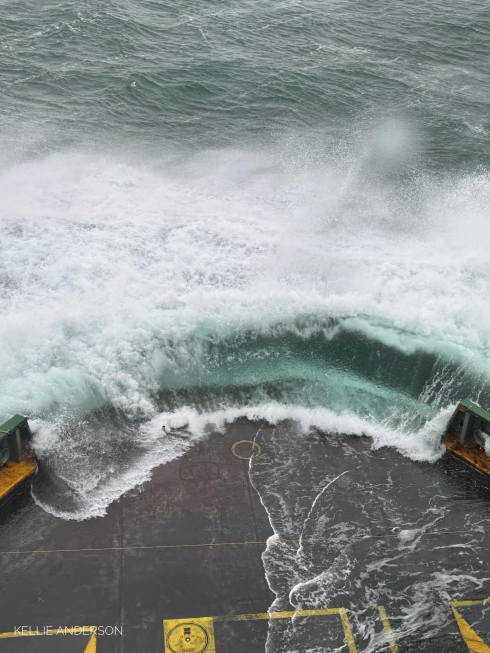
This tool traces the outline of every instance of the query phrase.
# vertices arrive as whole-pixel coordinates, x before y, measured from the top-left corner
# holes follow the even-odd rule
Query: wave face
[[[118,463],[119,448],[129,447],[124,456],[136,463],[138,483],[153,465],[174,454],[162,440],[162,415],[184,414],[198,437],[208,422],[220,423],[241,414],[277,420],[295,416],[305,425],[374,435],[381,444],[394,444],[416,459],[432,459],[439,450],[428,426],[441,412],[464,395],[488,402],[489,265],[486,258],[490,185],[486,177],[476,175],[447,180],[407,180],[388,189],[359,170],[354,173],[341,158],[333,167],[288,168],[278,164],[272,153],[206,152],[179,163],[146,166],[85,154],[66,153],[9,168],[0,178],[3,203],[1,225],[3,244],[0,409],[3,416],[16,412],[37,416],[37,449],[78,495],[74,515],[80,517],[102,513],[108,501],[132,485]],[[114,471],[100,468],[84,453],[100,446],[101,432],[108,457],[114,456]],[[480,234],[470,247],[462,246],[461,221],[467,232]],[[140,444],[134,447],[135,429],[140,429]],[[156,423],[152,438],[142,434]]]
[[[218,3],[88,0],[44,6],[29,0],[0,5],[2,109],[0,113],[0,366],[0,420],[18,412],[32,417],[36,432],[35,447],[50,474],[34,488],[37,502],[61,517],[81,519],[102,514],[116,496],[148,478],[152,467],[183,453],[211,425],[218,427],[241,415],[273,422],[293,418],[303,427],[372,435],[378,445],[395,446],[414,459],[431,460],[441,454],[437,439],[452,403],[465,396],[489,405],[490,190],[488,150],[489,27],[485,3],[381,2],[376,7],[340,2]],[[162,425],[189,423],[187,441],[165,437]]]

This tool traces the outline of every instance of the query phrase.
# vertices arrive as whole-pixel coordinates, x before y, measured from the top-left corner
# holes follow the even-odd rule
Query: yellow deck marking
[[[94,635],[96,631],[96,626],[86,626],[83,627],[59,628],[53,627],[49,635],[52,636],[58,634],[62,635],[73,634],[77,635],[80,634],[89,634],[91,631]],[[42,630],[30,630],[25,632],[17,631],[0,633],[0,638],[10,638],[30,636],[43,636],[48,634]]]
[[[234,443],[231,449],[234,456],[240,459],[247,460],[253,459],[257,458],[260,454],[262,449],[259,444],[253,441],[247,440],[242,440]],[[249,456],[243,456],[236,453],[236,447],[241,444],[252,444],[252,452],[256,446],[258,452],[253,453]]]
[[[165,651],[169,653],[202,653],[215,653],[216,649],[215,645],[213,617],[207,618],[171,620],[164,621]]]
[[[81,548],[73,549],[30,550],[18,551],[0,551],[0,555],[24,555],[35,554],[68,553],[98,552],[113,551],[157,550],[162,549],[195,548],[208,548],[222,546],[233,546],[266,545],[268,541],[243,541],[239,542],[220,542],[189,544],[136,546],[118,547]],[[357,541],[373,539],[396,539],[399,535],[388,534],[383,535],[371,535],[344,537],[318,538],[305,538],[301,540],[302,543],[332,542],[343,541]],[[485,534],[490,533],[490,529],[472,529],[470,530],[446,531],[437,531],[431,532],[419,533],[416,535],[420,537],[427,536],[439,536],[461,534]],[[272,546],[276,546],[284,544],[296,544],[301,543],[299,539],[288,539],[286,540],[276,540],[269,544]]]
[[[396,641],[395,636],[393,631],[385,609],[384,606],[378,606],[378,610],[381,618],[386,637],[391,653],[398,653],[398,647]]]
[[[452,602],[451,606],[455,617],[464,640],[468,647],[470,653],[490,653],[490,648],[479,636],[462,616],[456,607],[461,607],[475,605],[484,605],[488,600],[478,600],[476,601],[460,601]]]
[[[84,653],[96,653],[96,635],[94,631],[85,649]]]
[[[349,653],[357,653],[357,651],[351,627],[348,618],[346,609],[340,607],[339,612],[341,618],[343,627],[346,641],[349,649]]]
[[[349,653],[357,653],[351,626],[345,608],[331,608],[331,609],[249,614],[239,615],[231,615],[190,619],[164,620],[165,653],[216,653],[214,630],[214,622],[269,620],[316,616],[335,615],[340,616]],[[206,632],[207,638],[203,637],[201,630]]]
[[[486,598],[488,599],[478,600],[471,600],[455,601],[451,603],[452,608],[453,607],[460,607],[476,605],[484,605],[490,602],[490,598]]]
[[[36,471],[37,467],[37,462],[26,459],[19,463],[16,463],[12,461],[8,461],[4,467],[0,471],[0,500],[9,494],[12,490]]]

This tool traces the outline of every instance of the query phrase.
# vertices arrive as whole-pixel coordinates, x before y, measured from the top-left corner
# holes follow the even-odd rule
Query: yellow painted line
[[[357,653],[354,639],[346,608],[332,608],[312,610],[248,614],[238,615],[230,615],[189,619],[167,620],[163,621],[165,637],[165,653],[179,653],[185,649],[189,653],[216,653],[214,631],[214,622],[229,622],[284,619],[302,617],[336,615],[340,616],[344,632],[344,636],[350,653]],[[202,630],[206,632],[207,640],[203,639]]]
[[[473,600],[455,601],[451,603],[452,608],[453,607],[459,607],[477,605],[483,605],[489,602],[490,598],[486,598],[488,599],[480,600]]]
[[[0,555],[18,555],[39,554],[62,553],[102,552],[109,551],[128,551],[188,548],[207,548],[223,546],[233,546],[266,545],[268,541],[242,541],[240,542],[219,542],[192,544],[158,545],[117,547],[84,548],[68,549],[33,550],[15,551],[0,551]],[[371,535],[344,537],[320,538],[310,538],[301,540],[302,543],[306,543],[348,541],[357,541],[375,539],[395,539],[400,536],[394,534],[387,534],[383,535]],[[461,534],[485,534],[490,532],[490,529],[473,529],[469,530],[447,531],[438,531],[421,533],[417,533],[417,537],[428,536],[439,536]],[[300,539],[289,539],[285,540],[276,540],[268,545],[277,546],[283,544],[300,544]]]
[[[94,631],[85,649],[84,653],[96,653],[96,635]]]
[[[269,613],[262,613],[238,615],[214,617],[213,621],[238,621],[259,620],[266,619],[270,620],[291,618],[317,616],[340,615],[344,631],[345,638],[349,649],[349,653],[357,653],[350,623],[348,619],[346,608],[331,608],[329,609],[303,610]]]
[[[215,621],[239,621],[260,620],[277,619],[312,616],[333,615],[339,614],[344,609],[340,608],[333,608],[329,609],[323,609],[299,611],[276,612],[270,613],[261,613],[237,615],[229,615],[213,617],[211,618]]]
[[[18,463],[9,460],[4,467],[0,471],[0,500],[6,496],[21,483],[32,475],[37,470],[37,462],[26,459]]]
[[[248,460],[257,458],[260,454],[262,450],[259,444],[253,441],[247,440],[240,440],[242,441],[235,442],[231,448],[233,455],[237,458],[244,460]],[[246,443],[252,445],[252,452],[256,447],[257,449],[256,453],[253,453],[249,456],[245,456],[239,455],[236,451],[237,446]]]
[[[39,631],[38,629],[34,630],[8,632],[0,633],[0,639],[36,636],[51,636],[73,634],[77,635],[80,634],[84,634],[88,635],[92,633],[91,641],[95,638],[96,626],[87,626],[83,627],[61,628],[52,628],[49,633],[43,630]],[[90,649],[86,650],[91,653]]]
[[[348,618],[346,609],[342,608],[338,610],[341,617],[342,624],[347,645],[348,645],[349,653],[357,653],[357,651],[351,627]]]
[[[461,633],[470,653],[490,653],[490,648],[471,627],[454,606],[482,605],[485,601],[460,601],[451,603],[452,609]]]
[[[381,619],[385,633],[386,638],[390,649],[391,653],[398,653],[398,647],[396,641],[395,636],[393,631],[385,609],[384,606],[378,606],[378,609]]]
[[[270,618],[272,614],[283,614],[281,613],[251,613],[253,614],[233,615],[227,615],[223,616],[211,617],[214,621],[224,622],[233,621],[245,621],[262,620],[266,620]]]

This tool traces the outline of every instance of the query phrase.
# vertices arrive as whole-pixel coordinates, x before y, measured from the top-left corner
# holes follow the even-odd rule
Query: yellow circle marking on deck
[[[261,447],[255,442],[247,440],[242,440],[233,444],[231,450],[234,456],[240,459],[248,460],[257,458],[261,452]],[[236,451],[236,447],[241,444],[251,444],[253,448],[257,449],[256,453],[253,453],[249,456],[245,456],[239,455]]]
[[[175,626],[167,635],[167,647],[174,653],[203,653],[209,645],[209,636],[205,628],[198,624],[193,622],[187,623],[181,623]]]

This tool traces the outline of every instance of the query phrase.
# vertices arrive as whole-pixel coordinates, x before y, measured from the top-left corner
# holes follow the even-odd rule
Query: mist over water
[[[488,173],[489,16],[485,3],[382,3],[373,8],[345,2],[220,3],[87,2],[41,6],[32,2],[6,2],[0,9],[2,112],[0,116],[0,309],[0,415],[6,419],[16,412],[33,416],[36,448],[60,493],[38,488],[36,499],[59,516],[78,519],[103,514],[109,502],[148,477],[152,467],[184,452],[207,428],[243,416],[274,421],[295,418],[303,427],[370,435],[378,445],[395,446],[416,460],[433,460],[440,454],[439,435],[450,406],[464,396],[490,405],[490,265],[490,179]],[[190,425],[188,442],[165,436],[161,427],[173,419]],[[108,467],[96,453],[100,447],[113,462]]]

